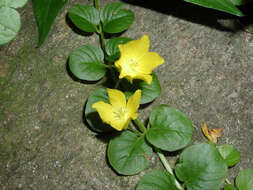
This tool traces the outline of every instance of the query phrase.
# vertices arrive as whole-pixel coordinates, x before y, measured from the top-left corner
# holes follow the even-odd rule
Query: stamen
[[[121,108],[118,109],[114,111],[115,118],[118,120],[125,120],[126,116],[127,118],[126,108],[121,107]]]

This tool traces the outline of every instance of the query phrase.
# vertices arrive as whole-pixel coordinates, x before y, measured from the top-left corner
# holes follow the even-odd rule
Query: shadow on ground
[[[223,12],[203,7],[189,3],[179,0],[173,0],[167,1],[159,0],[153,1],[155,0],[121,0],[124,2],[136,6],[144,7],[144,8],[156,11],[165,14],[173,16],[191,22],[197,23],[203,25],[223,31],[237,31],[242,29],[242,23],[244,28],[253,23],[253,3],[238,7],[246,16],[240,18],[236,16]],[[234,24],[232,28],[230,27],[226,27],[217,21],[221,19],[227,19],[234,20]],[[241,24],[237,22],[241,22]]]

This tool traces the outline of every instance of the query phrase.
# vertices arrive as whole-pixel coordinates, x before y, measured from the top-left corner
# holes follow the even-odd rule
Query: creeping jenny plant
[[[90,93],[85,109],[85,117],[90,128],[94,131],[106,135],[118,131],[108,144],[107,155],[109,163],[118,174],[125,175],[136,175],[147,168],[151,159],[153,152],[157,154],[166,170],[151,170],[144,175],[136,186],[136,190],[218,190],[222,187],[226,190],[253,190],[253,173],[252,169],[241,171],[236,180],[236,188],[227,178],[227,170],[239,162],[240,154],[233,146],[226,144],[217,146],[217,137],[221,137],[220,130],[209,130],[204,126],[204,133],[207,138],[208,142],[187,147],[193,138],[193,128],[190,119],[182,112],[172,107],[165,105],[161,105],[153,109],[148,119],[147,126],[138,119],[139,105],[149,103],[159,96],[161,88],[159,81],[154,69],[165,62],[156,52],[149,52],[149,37],[145,35],[136,41],[126,37],[115,37],[108,40],[104,40],[104,32],[109,35],[122,32],[130,26],[135,18],[133,12],[127,9],[123,3],[113,2],[106,5],[100,11],[98,0],[94,0],[95,7],[87,5],[74,5],[69,12],[69,17],[78,28],[87,32],[94,32],[99,35],[101,47],[90,45],[84,45],[73,50],[70,55],[69,66],[72,73],[81,80],[94,81],[101,80],[108,72],[107,79],[111,88],[103,86]],[[173,152],[185,148],[173,170],[162,152]]]

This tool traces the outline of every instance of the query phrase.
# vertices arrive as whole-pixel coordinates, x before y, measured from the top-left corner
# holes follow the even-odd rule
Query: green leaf
[[[161,89],[159,81],[157,76],[155,72],[153,70],[152,75],[152,82],[149,86],[145,81],[139,80],[134,80],[133,84],[131,84],[127,81],[125,79],[124,83],[127,88],[126,89],[126,96],[129,97],[138,89],[141,89],[142,91],[142,95],[141,99],[140,104],[144,104],[149,103],[156,99],[160,94],[161,93]]]
[[[221,155],[224,159],[227,164],[228,167],[234,166],[236,164],[240,161],[240,152],[232,146],[227,144],[223,144],[225,145],[217,146],[217,147]]]
[[[109,142],[108,150],[107,154],[109,162],[114,169],[120,174],[125,175],[132,175],[136,174],[140,172],[146,168],[152,156],[152,149],[147,143],[145,140],[144,136],[139,136],[136,134],[132,132],[128,131],[123,131],[120,135],[113,139]]]
[[[160,105],[152,111],[149,120],[151,127],[148,131],[146,135],[148,141],[154,146],[167,151],[173,151],[181,149],[185,147],[191,141],[193,133],[193,130],[192,125],[190,120],[185,114],[174,108],[170,107],[166,105]]]
[[[178,190],[175,185],[175,177],[168,172],[164,170],[152,170],[143,176],[141,180],[139,182],[137,186],[136,190]]]
[[[87,122],[91,128],[93,130],[97,132],[103,132],[114,131],[114,129],[108,125],[104,123],[103,122],[100,117],[98,113],[95,109],[92,108],[92,104],[96,102],[101,101],[108,103],[109,103],[109,101],[106,89],[104,88],[99,88],[92,92],[89,97],[85,108],[85,117]]]
[[[28,0],[0,0],[0,7],[5,6],[12,8],[20,8],[22,7],[26,4]]]
[[[239,172],[238,176],[236,178],[236,187],[240,190],[252,190],[253,188],[253,169],[248,169],[250,168],[246,169],[245,169]]]
[[[209,8],[214,9],[225,12],[238,16],[244,16],[244,14],[234,5],[229,1],[231,0],[184,0],[184,1],[188,2],[201,6]]]
[[[46,38],[55,19],[61,9],[67,1],[68,0],[32,0],[34,12],[38,27],[39,32],[39,36],[38,47],[41,46]]]
[[[124,44],[132,40],[131,38],[121,37],[115,37],[117,38],[113,38],[109,40],[108,40],[105,46],[105,51],[108,56],[107,59],[108,61],[113,62],[120,58],[120,52],[118,46],[120,44]]]
[[[19,13],[14,9],[7,7],[1,7],[0,10],[0,45],[10,42],[11,40],[15,38],[19,31],[21,26],[21,21]]]
[[[118,2],[113,2],[108,4],[107,4],[101,11],[100,17],[103,24],[103,28],[105,32],[110,33],[118,33],[123,31],[127,29],[133,23],[134,19],[134,13],[130,10],[122,9],[125,5],[125,4]]]
[[[224,188],[224,190],[236,190],[236,189],[233,185],[229,184],[227,184]]]
[[[181,181],[185,183],[187,190],[219,190],[222,180],[226,177],[227,171],[227,166],[224,160],[221,156],[217,149],[214,145],[207,144],[206,142],[202,144],[194,145],[185,149],[181,155],[178,163],[175,168],[176,175]]]
[[[91,6],[87,5],[75,5],[69,10],[68,15],[74,24],[80,29],[86,32],[95,32],[96,30],[96,28],[100,21],[99,12],[97,9]]]
[[[237,6],[243,5],[248,1],[246,0],[230,0],[233,4]]]
[[[90,45],[84,45],[73,50],[70,55],[69,62],[69,66],[72,73],[78,78],[84,80],[91,81],[95,81],[100,79],[105,75],[106,71],[106,66],[107,65],[103,64],[104,59],[104,55],[102,49],[98,47]]]

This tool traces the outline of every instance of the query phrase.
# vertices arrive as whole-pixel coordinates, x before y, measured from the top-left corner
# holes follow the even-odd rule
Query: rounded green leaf
[[[236,190],[236,189],[233,185],[229,184],[227,184],[224,188],[224,190]]]
[[[109,142],[108,150],[107,154],[109,162],[114,169],[115,169],[117,173],[124,175],[132,175],[136,174],[140,172],[146,168],[152,156],[152,149],[147,143],[145,140],[144,136],[139,136],[136,134],[132,132],[128,131],[124,131],[118,136],[113,139]]]
[[[125,4],[118,2],[113,2],[108,4],[107,4],[101,11],[100,17],[103,24],[103,28],[105,32],[110,33],[117,33],[121,32],[125,30],[133,23],[134,19],[134,13],[130,10],[122,9],[125,5]]]
[[[95,32],[96,30],[96,28],[100,21],[99,12],[97,9],[91,6],[87,5],[75,5],[69,10],[68,15],[72,22],[80,29],[86,32]]]
[[[0,7],[5,6],[13,8],[20,8],[24,6],[27,2],[29,0],[0,0]]]
[[[176,175],[178,179],[185,183],[187,190],[219,190],[223,179],[226,177],[227,171],[227,166],[224,160],[215,146],[205,143],[202,144],[194,145],[185,149],[181,155],[178,163],[175,168]]]
[[[151,127],[148,131],[146,135],[148,141],[154,146],[167,151],[173,151],[181,149],[185,147],[191,141],[193,133],[193,130],[192,125],[190,120],[185,114],[174,108],[170,107],[166,105],[160,105],[152,111],[149,120]]]
[[[237,177],[236,178],[236,186],[238,189],[239,190],[252,190],[253,188],[253,169],[247,169],[240,171]]]
[[[143,176],[141,180],[139,182],[137,186],[136,190],[178,190],[175,185],[175,177],[168,172],[164,170],[152,170]]]
[[[227,144],[223,144],[225,145],[217,146],[217,147],[221,155],[224,159],[227,164],[228,167],[234,166],[236,164],[240,161],[240,152],[232,146]]]
[[[14,39],[18,33],[20,29],[21,25],[21,21],[19,13],[14,9],[7,7],[1,7],[0,10],[0,45],[7,43]]]
[[[115,37],[117,38],[113,38],[109,40],[108,40],[105,46],[105,50],[107,55],[108,55],[107,59],[108,61],[113,62],[120,58],[120,52],[118,46],[120,44],[124,44],[132,40],[131,38],[121,37]]]
[[[90,45],[85,45],[80,47],[73,50],[70,55],[69,62],[69,66],[72,73],[78,78],[84,80],[91,81],[95,81],[100,79],[104,76],[106,71],[106,67],[103,63],[104,59],[104,55],[102,49],[98,47]]]
[[[137,89],[141,89],[142,90],[142,94],[140,104],[144,104],[149,103],[153,101],[160,95],[161,91],[161,89],[159,81],[157,76],[155,72],[152,72],[152,82],[149,86],[145,81],[137,80],[133,80],[135,81],[131,84],[127,81],[125,79],[124,83],[126,88],[126,96],[128,97],[132,95]]]
[[[92,104],[99,101],[103,101],[107,103],[109,103],[109,100],[106,89],[104,88],[99,88],[92,92],[89,97],[85,108],[85,117],[87,122],[91,128],[93,130],[97,132],[104,132],[113,131],[114,129],[107,124],[103,123],[98,113],[95,109],[92,108]]]

